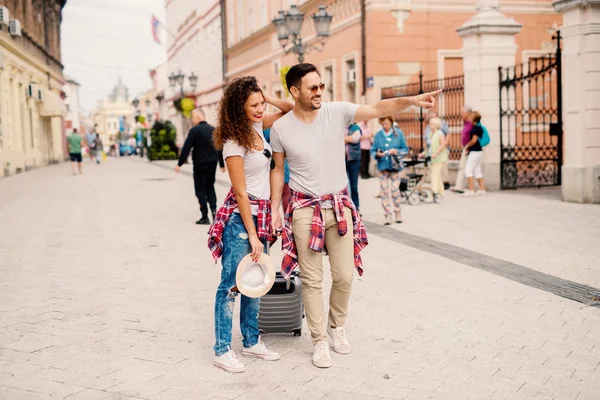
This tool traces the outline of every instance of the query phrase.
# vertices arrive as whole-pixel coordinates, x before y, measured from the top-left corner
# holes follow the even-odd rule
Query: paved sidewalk
[[[0,180],[0,399],[374,399],[598,399],[600,391],[600,310],[422,251],[371,234],[365,257],[365,275],[354,282],[348,330],[354,353],[344,356],[333,354],[334,367],[321,371],[310,365],[311,345],[306,327],[301,338],[284,335],[264,335],[264,341],[284,356],[276,363],[247,360],[247,372],[234,376],[212,367],[214,291],[221,273],[206,250],[206,230],[193,224],[198,213],[189,176],[130,159],[111,159],[104,165],[85,164],[84,176],[71,176],[69,165],[59,165]],[[494,199],[506,197],[501,203],[516,204],[539,213],[534,226],[551,228],[538,220],[557,218],[543,213],[560,211],[561,229],[572,233],[553,232],[569,242],[590,239],[580,247],[593,247],[597,208],[552,202],[543,209],[537,199],[512,193],[495,193],[468,203],[450,196],[444,205],[405,206],[405,224],[396,228],[455,245],[456,236],[471,234],[464,247],[510,261],[506,242],[515,243],[509,232],[494,234],[489,226],[505,226]],[[361,182],[364,217],[376,223],[380,217],[377,201],[366,195],[375,181]],[[554,260],[573,247],[540,247],[544,240],[530,240],[544,258]],[[517,263],[542,270],[546,264],[529,251]],[[582,221],[587,217],[584,234],[563,221]],[[233,349],[240,350],[241,337],[235,320]],[[462,217],[474,214],[483,220],[481,224],[466,223]],[[483,234],[491,236],[486,248],[474,239]],[[597,282],[580,273],[580,281],[594,286]],[[219,185],[218,196],[222,200],[227,187]],[[527,246],[513,247],[516,258]],[[521,228],[523,215],[512,223]],[[533,238],[541,238],[540,230],[533,231]]]

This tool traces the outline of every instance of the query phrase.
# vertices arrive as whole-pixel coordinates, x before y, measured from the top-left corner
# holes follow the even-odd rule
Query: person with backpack
[[[465,173],[468,183],[468,190],[465,191],[462,196],[467,197],[481,196],[486,194],[481,166],[481,158],[483,154],[483,147],[489,144],[490,140],[487,130],[481,123],[481,114],[475,111],[470,114],[470,119],[473,125],[470,136],[470,140],[465,147],[465,151],[468,153]],[[479,190],[475,193],[475,179],[477,179],[479,186]]]
[[[345,138],[346,150],[346,171],[348,179],[351,198],[358,211],[360,209],[358,187],[358,180],[360,172],[361,162],[361,153],[360,142],[362,134],[362,131],[358,124],[353,123],[348,126]]]

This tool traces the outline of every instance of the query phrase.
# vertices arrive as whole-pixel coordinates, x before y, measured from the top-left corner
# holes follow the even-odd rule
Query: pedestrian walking
[[[67,136],[67,145],[69,153],[73,174],[73,175],[82,174],[82,150],[84,142],[84,138],[80,135],[77,129],[73,129],[73,132]]]
[[[370,154],[377,162],[378,175],[380,182],[380,188],[381,202],[384,213],[384,225],[390,225],[394,219],[396,223],[402,223],[401,208],[401,197],[400,188],[401,178],[400,173],[403,169],[401,158],[408,153],[409,149],[407,145],[405,137],[401,129],[393,126],[393,117],[389,116],[379,119],[382,129],[376,133]]]
[[[471,129],[470,140],[464,148],[468,155],[465,169],[465,173],[468,183],[468,189],[463,193],[462,197],[469,197],[485,195],[486,193],[481,165],[481,160],[483,153],[483,149],[480,141],[484,135],[484,129],[480,122],[481,122],[481,116],[478,111],[471,112],[469,118],[474,127]],[[475,179],[477,179],[479,187],[479,191],[475,192]]]
[[[441,129],[442,125],[441,118],[435,117],[430,119],[429,124],[430,131],[432,132],[430,139],[430,147],[429,145],[427,156],[431,158],[431,188],[434,194],[434,200],[439,203],[443,199],[445,190],[442,175],[444,166],[449,157],[449,152],[446,146],[446,136]]]
[[[215,128],[206,122],[205,113],[200,109],[196,109],[192,111],[192,122],[194,126],[190,129],[181,152],[175,171],[179,172],[183,164],[187,161],[190,151],[192,151],[193,173],[195,194],[199,204],[201,217],[195,223],[201,225],[209,225],[210,221],[208,217],[208,212],[210,206],[213,222],[217,211],[217,202],[215,187],[217,163],[224,173],[225,167],[221,152],[216,151],[213,141],[213,133]]]
[[[95,125],[94,129],[86,133],[86,138],[88,150],[88,154],[90,161],[94,161],[94,152],[92,151],[94,148],[94,143],[96,136],[96,129],[95,131],[96,126]]]
[[[435,118],[439,118],[436,112],[430,109],[427,116],[425,129],[424,134],[425,141],[426,145],[426,149],[419,155],[421,158],[425,157],[425,154],[431,155],[431,142],[434,131],[433,132],[430,126],[430,121]],[[446,121],[440,118],[441,122],[440,130],[442,131],[444,140],[442,144],[443,148],[448,148],[450,139],[450,132],[449,127]],[[448,177],[448,161],[445,161],[441,167],[442,171],[442,179],[445,186],[447,182],[449,188]]]
[[[103,152],[103,143],[100,138],[99,134],[95,133],[95,138],[93,142],[93,148],[95,155],[96,163],[99,164],[102,158]]]
[[[355,123],[348,126],[346,138],[344,138],[346,145],[346,172],[349,184],[349,189],[352,200],[357,210],[360,210],[358,186],[358,181],[360,170],[361,158],[360,141],[362,133],[360,127]]]
[[[473,125],[470,120],[469,115],[472,111],[472,110],[469,106],[465,106],[462,111],[463,127],[461,135],[461,143],[463,147],[459,164],[459,168],[455,185],[452,190],[458,193],[464,193],[465,175],[465,170],[468,154],[465,148],[469,142],[471,138],[471,132]]]
[[[361,157],[360,175],[362,179],[369,179],[371,176],[369,172],[369,167],[371,159],[370,151],[374,138],[370,128],[369,129],[368,121],[360,121],[358,125],[362,133],[360,141]]]
[[[291,103],[264,95],[254,77],[244,77],[233,80],[227,87],[220,103],[218,117],[218,125],[214,136],[216,148],[222,149],[232,186],[209,231],[209,247],[216,262],[222,256],[221,281],[217,289],[214,316],[216,342],[214,346],[215,356],[213,363],[216,367],[235,373],[243,372],[245,367],[231,348],[232,317],[235,299],[239,293],[235,290],[237,266],[248,253],[255,263],[263,252],[266,241],[274,239],[271,222],[270,179],[272,151],[263,134],[263,130],[271,127],[273,122],[292,109]],[[279,360],[280,354],[268,349],[260,339],[258,327],[258,315],[260,298],[250,298],[241,294],[240,323],[243,339],[243,356],[271,361]],[[265,114],[266,102],[278,108],[280,112],[272,114]]]
[[[347,192],[348,181],[345,168],[345,139],[348,126],[354,123],[395,114],[411,106],[431,108],[434,104],[436,92],[410,97],[401,97],[361,106],[346,102],[321,103],[321,99],[325,86],[316,67],[311,64],[298,64],[290,68],[286,75],[286,85],[295,101],[293,110],[274,123],[271,132],[271,145],[274,151],[275,169],[272,173],[272,187],[273,226],[276,230],[283,225],[278,211],[280,205],[284,179],[284,161],[287,157],[290,170],[291,199],[283,226],[283,248],[282,275],[288,280],[295,269],[299,266],[303,284],[302,293],[306,312],[306,316],[314,347],[312,362],[316,367],[325,368],[332,366],[327,335],[332,338],[334,351],[345,355],[351,351],[345,328],[354,269],[362,276],[362,262],[360,252],[368,243],[366,231],[358,211]],[[324,313],[322,292],[323,280],[322,252],[325,245],[328,252],[332,276],[328,319]]]

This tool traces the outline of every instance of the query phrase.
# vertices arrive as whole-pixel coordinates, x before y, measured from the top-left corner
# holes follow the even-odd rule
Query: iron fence
[[[423,75],[420,71],[417,82],[397,86],[382,88],[382,99],[386,99],[412,96],[436,90],[442,89],[442,93],[438,96],[434,110],[438,117],[449,127],[449,141],[450,159],[459,161],[462,150],[461,135],[463,126],[462,111],[464,107],[464,75],[428,80],[423,80]],[[408,145],[412,150],[421,152],[425,147],[425,133],[429,115],[429,111],[416,107],[411,107],[393,117],[405,135]]]

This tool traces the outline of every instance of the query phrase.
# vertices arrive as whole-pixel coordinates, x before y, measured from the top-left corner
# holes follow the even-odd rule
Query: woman
[[[358,125],[362,132],[360,141],[361,157],[361,161],[360,174],[362,179],[368,179],[371,177],[369,173],[370,153],[371,148],[373,139],[373,135],[368,125],[368,121],[362,121],[358,123]]]
[[[430,119],[429,126],[432,133],[430,139],[430,145],[427,150],[428,155],[431,157],[431,188],[434,194],[434,200],[439,203],[442,199],[444,195],[444,185],[442,177],[443,168],[449,157],[449,152],[446,146],[446,136],[441,129],[442,124],[441,118],[435,117]]]
[[[389,117],[380,118],[379,121],[383,129],[377,132],[371,150],[371,157],[377,160],[378,175],[380,180],[380,189],[382,205],[385,217],[385,225],[390,225],[393,219],[393,213],[394,211],[396,224],[402,222],[400,206],[401,199],[400,190],[400,171],[402,170],[401,157],[408,154],[408,147],[403,132],[398,128],[393,126],[393,119],[390,115]]]
[[[483,137],[483,128],[480,122],[481,120],[481,114],[474,110],[469,117],[473,127],[471,130],[470,139],[463,150],[468,154],[465,169],[465,173],[468,183],[468,190],[465,191],[462,196],[465,197],[482,196],[486,194],[481,165],[481,158],[483,154],[483,149],[479,140]],[[478,179],[479,189],[476,193],[475,191],[475,179]]]
[[[227,88],[221,100],[218,115],[218,125],[213,136],[216,149],[222,150],[232,186],[209,231],[209,246],[216,262],[222,254],[222,266],[221,281],[216,293],[215,314],[215,357],[213,364],[217,367],[233,373],[243,372],[245,367],[237,358],[230,346],[231,342],[232,317],[235,299],[239,293],[235,287],[237,265],[250,252],[252,260],[257,261],[263,251],[266,240],[272,240],[274,236],[271,231],[270,182],[271,148],[263,135],[263,129],[270,128],[273,122],[292,109],[293,104],[263,95],[255,77],[244,77],[233,80]],[[270,350],[260,341],[258,323],[259,300],[242,295],[240,322],[243,339],[243,356],[272,361],[280,359],[280,354]],[[283,111],[270,115],[265,115],[266,102]]]

